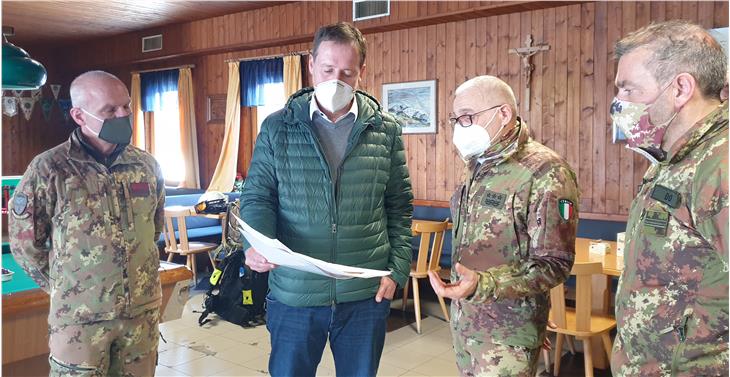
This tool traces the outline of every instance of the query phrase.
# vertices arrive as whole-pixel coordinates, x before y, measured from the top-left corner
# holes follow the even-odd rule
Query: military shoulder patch
[[[643,225],[644,231],[648,234],[656,236],[666,236],[668,226],[669,222],[669,213],[665,211],[661,210],[646,210],[643,215]]]
[[[566,221],[570,220],[573,216],[574,210],[574,206],[573,202],[567,199],[559,199],[558,204],[559,215],[562,220]]]
[[[484,202],[485,205],[490,207],[497,208],[501,208],[504,206],[507,196],[506,194],[500,193],[495,192],[487,190],[485,193]]]
[[[27,208],[28,204],[28,197],[23,193],[16,193],[12,200],[12,212],[14,216],[18,218],[22,218],[27,217],[28,213],[26,213]]]

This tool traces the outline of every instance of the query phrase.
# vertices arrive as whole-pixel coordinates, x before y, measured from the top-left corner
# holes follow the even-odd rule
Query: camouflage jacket
[[[727,375],[728,364],[728,107],[726,103],[698,123],[673,146],[665,161],[651,166],[644,177],[640,190],[631,207],[626,236],[625,267],[616,297],[616,314],[618,330],[612,357],[612,371],[619,376],[663,376],[676,375],[699,376]]]
[[[161,289],[158,270],[159,255],[156,243],[163,226],[164,216],[164,183],[159,166],[150,154],[128,145],[109,168],[97,162],[80,144],[78,132],[74,132],[66,142],[37,156],[30,164],[14,193],[9,216],[9,235],[12,252],[16,260],[34,281],[50,295],[49,325],[80,324],[129,316],[133,316],[160,305]]]
[[[451,207],[454,224],[454,238],[453,263],[459,262],[480,274],[479,284],[473,297],[452,302],[452,320],[455,332],[475,341],[527,347],[533,349],[540,346],[544,338],[549,308],[548,292],[552,288],[564,282],[569,275],[575,256],[575,239],[578,216],[577,205],[579,196],[575,175],[565,160],[553,151],[529,138],[527,126],[521,120],[512,132],[517,133],[510,145],[492,145],[485,156],[496,155],[494,151],[502,150],[500,158],[486,161],[479,166],[475,163],[470,164],[467,181],[453,194]],[[452,282],[458,278],[452,270]]]

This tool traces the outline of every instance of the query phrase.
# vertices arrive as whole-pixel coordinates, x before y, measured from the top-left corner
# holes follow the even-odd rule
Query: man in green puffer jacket
[[[304,89],[292,95],[285,107],[265,120],[257,140],[249,172],[241,198],[241,218],[267,236],[278,239],[294,251],[325,261],[352,266],[390,271],[391,275],[383,278],[339,280],[270,264],[264,257],[246,245],[246,264],[258,272],[271,271],[269,278],[270,293],[267,299],[267,327],[271,335],[272,352],[269,361],[269,372],[275,376],[314,376],[328,338],[332,349],[337,375],[372,376],[376,374],[384,342],[386,321],[394,291],[407,280],[411,261],[411,233],[412,195],[400,127],[393,116],[384,112],[374,98],[356,89],[365,69],[366,46],[362,34],[350,24],[340,23],[323,27],[315,35],[313,53],[308,65],[316,88]]]

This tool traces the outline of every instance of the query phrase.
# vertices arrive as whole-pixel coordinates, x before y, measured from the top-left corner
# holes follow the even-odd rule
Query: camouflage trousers
[[[153,376],[155,372],[159,334],[158,326],[160,314],[155,308],[131,319],[119,319],[80,325],[69,325],[50,328],[49,342],[50,352],[49,360],[50,366],[50,376],[81,376],[85,377],[120,376]]]
[[[541,348],[531,349],[519,346],[509,346],[477,341],[453,332],[453,340],[456,356],[457,366],[462,376],[517,377],[534,377],[537,372],[537,366]]]

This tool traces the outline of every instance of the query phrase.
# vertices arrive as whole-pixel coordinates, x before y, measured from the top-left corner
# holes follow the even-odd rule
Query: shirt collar
[[[310,100],[310,119],[313,119],[315,115],[323,117],[329,121],[329,119],[321,111],[318,106],[313,94]],[[354,118],[357,119],[358,115],[358,108],[357,99],[353,96],[352,104],[348,112],[339,117],[334,123],[336,123],[351,113],[354,114]]]

